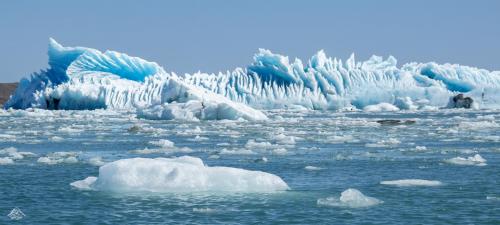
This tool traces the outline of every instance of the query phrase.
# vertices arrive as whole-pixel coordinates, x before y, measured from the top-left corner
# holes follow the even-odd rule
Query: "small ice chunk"
[[[475,156],[466,157],[468,158],[460,157],[456,157],[449,159],[448,159],[444,161],[451,164],[462,165],[468,165],[483,166],[487,166],[486,161],[483,157],[478,154],[473,155]]]
[[[164,148],[174,148],[174,142],[171,141],[166,139],[161,139],[157,141],[150,141],[149,143],[156,146]]]
[[[381,184],[384,185],[390,185],[403,187],[414,186],[438,186],[442,185],[442,182],[434,180],[413,179],[412,179],[402,179],[400,180],[383,181],[379,183]]]
[[[245,148],[250,149],[267,149],[275,147],[269,142],[256,142],[255,140],[251,139],[249,140],[248,140],[245,146]]]
[[[370,105],[369,105],[363,108],[363,111],[368,112],[374,112],[391,111],[398,111],[399,109],[399,108],[389,103],[378,103],[380,104]]]
[[[486,199],[489,200],[494,200],[499,201],[500,199],[500,197],[492,196],[486,196]]]
[[[227,155],[250,155],[257,154],[253,151],[248,149],[231,149],[223,148],[220,152],[220,154]]]
[[[278,149],[274,149],[272,152],[273,154],[280,155],[285,155],[289,152],[284,148],[276,148]]]
[[[357,189],[349,188],[342,192],[340,198],[335,197],[321,198],[316,201],[318,205],[338,207],[357,208],[364,207],[368,207],[383,203],[383,201],[372,197],[366,196]]]
[[[324,168],[313,166],[305,166],[304,169],[310,171],[312,171],[323,170]]]
[[[101,166],[105,164],[102,160],[102,158],[100,157],[93,157],[89,159],[88,162],[90,164],[96,166]]]
[[[416,145],[415,150],[419,151],[423,151],[427,150],[426,146],[417,146]]]
[[[337,136],[333,135],[335,136],[328,136],[325,141],[329,143],[335,143],[333,144],[340,143],[352,143],[360,141],[356,139],[351,135]]]
[[[14,162],[11,158],[7,157],[0,157],[0,165],[2,165],[13,164]]]
[[[288,136],[282,133],[276,135],[274,135],[271,137],[279,143],[281,144],[290,145],[294,145],[296,144],[296,140],[297,138],[293,136]]]
[[[51,153],[46,155],[46,156],[38,158],[37,162],[39,163],[51,165],[62,163],[66,163],[70,164],[73,163],[77,163],[78,161],[77,157],[78,153],[74,152],[55,152]]]
[[[81,180],[70,183],[70,185],[78,189],[85,190],[91,190],[90,184],[91,186],[97,179],[97,177],[90,176],[83,180]]]
[[[48,139],[51,141],[54,142],[60,142],[64,140],[64,138],[58,136],[54,136]]]
[[[191,153],[192,151],[192,149],[185,147],[179,148],[176,147],[172,148],[155,148],[151,149],[147,148],[135,150],[128,151],[131,153],[138,154],[161,154],[159,153],[170,154],[179,152],[186,153]]]
[[[382,140],[375,143],[369,143],[365,144],[365,147],[375,148],[386,147],[392,147],[397,145],[401,143],[398,139],[394,138],[390,138],[387,140]]]
[[[35,154],[30,152],[18,152],[17,148],[13,147],[9,147],[0,150],[0,155],[6,155],[13,160],[19,160],[24,158],[25,157],[30,157],[35,156]]]
[[[254,162],[257,163],[267,163],[268,161],[269,160],[265,157],[261,157],[263,158],[255,159]]]

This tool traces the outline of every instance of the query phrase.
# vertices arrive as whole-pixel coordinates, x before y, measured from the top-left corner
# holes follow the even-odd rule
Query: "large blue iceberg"
[[[254,62],[245,68],[239,68],[223,73],[213,74],[201,73],[178,75],[172,72],[167,72],[157,64],[143,59],[112,51],[101,52],[95,49],[80,47],[64,47],[50,38],[49,49],[49,69],[34,74],[28,79],[22,79],[18,88],[5,105],[6,108],[24,109],[28,108],[91,109],[105,108],[112,109],[134,109],[145,117],[153,119],[175,118],[186,119],[263,119],[267,117],[258,109],[303,109],[326,110],[360,109],[379,104],[390,104],[399,109],[417,109],[446,106],[451,96],[462,93],[473,98],[479,108],[500,108],[500,72],[453,64],[419,63],[408,63],[398,68],[396,58],[391,56],[384,60],[381,56],[373,56],[365,62],[356,62],[354,54],[344,62],[338,59],[327,57],[324,51],[319,51],[305,64],[298,58],[291,62],[288,57],[261,48],[254,58]]]

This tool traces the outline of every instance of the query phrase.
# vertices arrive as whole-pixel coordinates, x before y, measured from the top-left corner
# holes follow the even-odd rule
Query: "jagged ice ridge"
[[[172,72],[167,72],[157,64],[143,59],[112,51],[101,52],[95,49],[80,47],[64,47],[51,38],[49,44],[49,68],[21,80],[18,88],[5,105],[5,108],[51,108],[55,106],[60,109],[136,109],[139,115],[151,119],[234,119],[261,120],[267,117],[257,109],[280,109],[284,108],[326,110],[361,109],[367,106],[382,103],[392,104],[401,109],[417,109],[429,106],[440,107],[446,106],[450,97],[458,93],[465,93],[475,99],[484,108],[499,108],[500,72],[481,69],[454,64],[418,63],[409,63],[397,68],[397,60],[391,56],[386,59],[375,55],[365,62],[356,62],[354,55],[344,62],[338,59],[327,57],[324,51],[319,51],[305,64],[298,58],[292,62],[286,57],[261,48],[254,58],[254,62],[247,67],[216,74],[201,73],[178,75]]]

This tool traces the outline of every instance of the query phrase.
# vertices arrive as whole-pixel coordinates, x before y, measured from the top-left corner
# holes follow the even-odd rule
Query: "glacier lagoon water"
[[[0,149],[5,150],[0,157],[12,159],[11,163],[5,161],[0,166],[0,224],[14,223],[6,215],[16,206],[27,216],[17,222],[25,224],[192,224],[238,223],[243,224],[391,224],[500,224],[500,204],[500,114],[495,110],[462,110],[377,112],[289,111],[276,110],[264,111],[270,120],[249,122],[241,121],[164,121],[137,119],[135,115],[125,111],[58,111],[36,110],[0,110]],[[123,193],[80,190],[70,186],[71,182],[98,175],[99,164],[125,158],[142,157],[171,157],[185,155],[200,157],[208,166],[226,166],[262,171],[279,175],[292,190],[268,193],[212,193],[208,192],[176,193]],[[318,204],[318,199],[337,198],[348,188],[357,189],[365,195],[378,199],[381,203],[365,207],[350,207],[346,205]],[[379,182],[403,179],[422,179],[442,182],[435,186],[404,186],[384,185]],[[156,149],[155,141],[166,140],[172,141],[177,148],[162,152],[143,154],[133,150]],[[394,126],[375,123],[381,119],[415,120],[414,124]],[[486,162],[476,162],[467,159],[478,153]],[[25,154],[21,157],[11,152],[30,152],[37,155]],[[50,160],[39,160],[47,155]],[[462,161],[452,160],[462,156]]]

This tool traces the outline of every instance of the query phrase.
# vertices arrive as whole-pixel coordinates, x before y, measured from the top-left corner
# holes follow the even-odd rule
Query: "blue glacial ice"
[[[21,109],[30,108],[89,109],[127,109],[136,110],[141,117],[153,119],[234,119],[259,120],[267,118],[259,109],[299,109],[332,110],[363,109],[368,106],[367,111],[376,111],[404,109],[412,110],[421,109],[433,109],[446,106],[451,96],[462,93],[473,98],[480,108],[500,108],[500,71],[489,71],[482,69],[454,64],[418,63],[409,63],[399,67],[395,58],[391,56],[385,59],[376,55],[363,62],[356,61],[353,53],[344,63],[341,59],[327,57],[324,51],[319,51],[305,64],[298,58],[291,62],[288,57],[261,48],[254,58],[254,62],[249,66],[215,74],[201,73],[178,75],[172,72],[167,72],[157,64],[143,59],[112,51],[101,52],[95,49],[80,47],[64,47],[51,38],[49,44],[49,68],[21,80],[18,88],[4,107]]]

